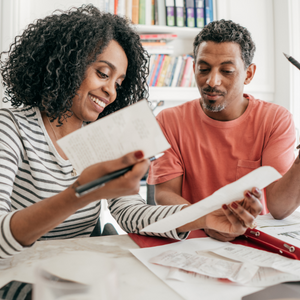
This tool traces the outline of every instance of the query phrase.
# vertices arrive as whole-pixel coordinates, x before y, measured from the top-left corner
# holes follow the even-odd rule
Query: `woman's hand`
[[[233,202],[228,206],[223,204],[222,208],[209,214],[205,216],[205,220],[206,228],[204,228],[207,235],[215,239],[223,241],[229,241],[233,240],[238,236],[244,234],[248,227],[253,227],[255,220],[256,216],[262,211],[262,206],[261,201],[262,197],[262,193],[258,188],[253,188],[251,192],[246,190],[244,194],[245,198],[242,200]]]
[[[108,182],[103,186],[86,194],[79,199],[81,200],[90,202],[101,199],[106,199],[129,195],[138,194],[141,179],[148,170],[150,162],[148,159],[144,160],[144,155],[142,151],[136,151],[127,154],[117,159],[95,164],[85,169],[75,183],[70,188],[74,189],[74,193],[77,186],[85,184],[105,175],[132,165],[134,167],[122,176]]]

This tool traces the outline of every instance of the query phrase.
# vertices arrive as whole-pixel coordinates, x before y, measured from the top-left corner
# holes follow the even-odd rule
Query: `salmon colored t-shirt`
[[[295,130],[292,115],[284,108],[278,105],[255,99],[251,96],[246,94],[243,96],[249,99],[249,103],[245,112],[237,119],[230,121],[219,121],[212,119],[205,114],[198,99],[187,102],[181,105],[163,110],[157,117],[162,130],[171,146],[169,150],[165,151],[165,155],[151,163],[148,179],[148,184],[157,184],[165,182],[183,175],[182,188],[182,197],[191,203],[197,202],[207,197],[220,188],[235,181],[248,173],[261,166],[272,166],[283,175],[290,168],[295,158],[294,152],[295,142]]]

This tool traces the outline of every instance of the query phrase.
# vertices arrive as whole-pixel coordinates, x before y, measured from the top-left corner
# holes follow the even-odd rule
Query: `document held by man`
[[[243,194],[245,190],[250,190],[255,187],[262,189],[281,177],[281,174],[273,168],[269,166],[264,166],[255,170],[234,182],[225,186],[218,190],[208,197],[175,214],[160,220],[146,227],[141,231],[148,232],[163,233],[193,221],[199,218],[220,208],[224,204],[228,204],[233,201],[240,200],[244,198]]]
[[[115,159],[120,157],[131,151],[142,150],[147,159],[159,153],[164,151],[170,147],[159,126],[146,100],[142,100],[138,102],[100,119],[66,136],[57,142],[67,156],[78,173],[81,173],[86,167],[99,162]]]

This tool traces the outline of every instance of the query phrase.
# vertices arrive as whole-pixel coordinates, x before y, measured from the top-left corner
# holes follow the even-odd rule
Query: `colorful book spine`
[[[156,74],[159,62],[162,55],[160,54],[158,54],[154,63],[154,68],[149,82],[149,86],[153,86],[153,82]]]
[[[164,79],[163,86],[168,86],[169,80],[170,80],[171,74],[173,67],[174,62],[176,57],[175,56],[171,56],[173,57],[170,57],[170,62],[169,62],[165,77]]]
[[[170,73],[170,77],[169,75],[166,82],[166,86],[170,87],[171,86],[174,75],[178,60],[178,57],[174,57],[174,60],[172,64],[172,68]]]
[[[140,34],[140,39],[143,40],[172,40],[177,38],[177,35],[175,34]]]
[[[186,60],[185,68],[184,69],[182,79],[180,85],[180,87],[188,87],[190,83],[191,74],[193,65],[193,58],[190,56],[188,56]]]
[[[155,25],[155,0],[151,0],[151,25]]]
[[[184,27],[184,0],[175,0],[175,23],[177,27]]]
[[[171,61],[171,57],[167,55],[165,55],[163,63],[161,69],[161,71],[158,78],[156,85],[158,87],[162,87],[164,84],[165,80],[169,65]]]
[[[181,68],[182,63],[183,61],[183,57],[181,56],[179,56],[177,62],[173,78],[172,80],[171,87],[176,87],[176,86]]]
[[[194,4],[194,0],[186,0],[186,26],[189,27],[195,27],[195,15]]]
[[[132,23],[137,24],[139,23],[139,0],[132,0]]]
[[[139,24],[145,25],[146,23],[146,10],[145,12],[146,6],[146,0],[139,0]]]
[[[158,54],[155,54],[150,56],[149,67],[149,74],[147,80],[147,84],[150,85],[150,83],[155,67],[156,62],[158,57]]]
[[[184,54],[183,59],[180,71],[177,82],[176,83],[176,87],[180,87],[183,76],[184,71],[186,63],[186,57]]]
[[[174,0],[165,0],[166,12],[166,25],[169,26],[175,26],[175,11],[174,9],[175,5]]]
[[[162,70],[162,66],[165,58],[167,56],[165,55],[161,55],[157,69],[154,79],[152,83],[152,86],[156,86],[157,82],[158,79]]]
[[[196,22],[195,27],[199,28],[203,28],[204,26],[204,11],[205,9],[204,4],[204,0],[194,0],[195,10],[195,18]]]
[[[114,0],[114,14],[117,14],[118,12],[118,0]]]
[[[213,1],[211,0],[204,0],[205,2],[205,25],[206,25],[213,21]]]

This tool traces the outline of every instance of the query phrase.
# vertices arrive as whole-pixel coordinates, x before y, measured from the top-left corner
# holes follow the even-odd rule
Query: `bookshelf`
[[[169,26],[147,25],[142,25],[138,24],[134,25],[136,30],[139,34],[153,34],[166,33],[177,34],[177,39],[168,43],[173,46],[174,50],[172,55],[177,56],[185,54],[190,54],[193,50],[193,42],[195,37],[201,29],[196,28]],[[199,92],[197,88],[193,87],[149,87],[149,101],[157,101],[162,100],[167,101],[171,101],[175,103],[188,101],[199,97]]]

